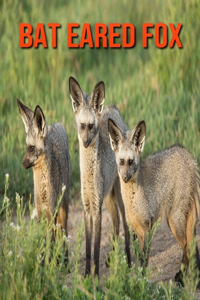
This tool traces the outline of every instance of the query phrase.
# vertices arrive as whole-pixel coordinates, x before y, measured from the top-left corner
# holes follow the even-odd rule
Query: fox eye
[[[84,129],[85,128],[85,124],[81,123],[81,129]]]
[[[120,159],[120,165],[124,165],[124,159]]]
[[[33,152],[35,148],[35,146],[30,146],[29,148],[30,152]]]
[[[92,130],[94,126],[94,124],[89,124],[89,129]]]
[[[133,160],[132,159],[128,159],[130,160],[128,161],[130,166],[133,165]]]

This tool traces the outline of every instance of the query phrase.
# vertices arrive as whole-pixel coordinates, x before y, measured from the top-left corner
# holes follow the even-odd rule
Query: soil
[[[159,228],[157,230],[152,243],[150,252],[149,261],[149,266],[152,271],[152,280],[167,282],[170,280],[174,281],[175,274],[179,271],[181,263],[182,255],[182,251],[177,241],[176,241],[169,228],[165,227],[164,230]],[[112,222],[109,214],[104,204],[103,203],[102,216],[102,231],[101,238],[100,261],[100,281],[104,281],[102,280],[109,275],[109,268],[107,268],[105,263],[106,259],[106,255],[108,255],[111,249],[110,246],[110,239],[112,235]],[[71,237],[71,242],[72,250],[75,243],[76,234],[78,230],[80,230],[84,223],[84,215],[82,206],[77,207],[74,205],[70,206],[68,225],[68,233]],[[84,230],[83,233],[83,246],[81,251],[80,268],[80,273],[84,276],[85,266],[85,241]],[[200,249],[200,223],[198,220],[196,230],[197,236],[197,240],[199,251]],[[120,225],[120,237],[123,233],[122,225]],[[200,299],[200,288],[197,291],[198,298]]]

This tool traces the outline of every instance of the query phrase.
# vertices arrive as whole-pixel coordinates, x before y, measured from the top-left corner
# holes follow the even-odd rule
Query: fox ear
[[[105,98],[105,85],[103,81],[101,81],[97,83],[94,89],[92,94],[92,98],[91,102],[95,111],[95,113],[100,115],[102,113],[103,109],[104,102]]]
[[[76,80],[75,78],[71,77],[69,79],[69,89],[70,95],[72,102],[72,106],[75,113],[81,108],[83,101],[83,94],[81,88],[79,84]]]
[[[19,110],[20,113],[25,126],[25,130],[27,134],[28,130],[28,128],[29,128],[34,115],[33,111],[31,110],[23,104],[22,103],[18,98],[17,101],[17,102]]]
[[[136,125],[132,132],[132,138],[131,138],[134,145],[139,156],[143,151],[145,143],[145,138],[146,130],[145,121],[142,120]]]
[[[118,149],[119,142],[122,138],[122,136],[121,132],[115,123],[112,119],[108,119],[108,129],[111,145],[112,150],[115,151]]]
[[[37,134],[41,134],[42,137],[46,137],[46,124],[45,117],[41,108],[37,105],[34,112],[33,123],[33,127],[35,131]]]

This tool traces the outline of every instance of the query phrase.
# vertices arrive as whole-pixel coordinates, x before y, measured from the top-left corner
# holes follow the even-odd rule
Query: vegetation
[[[195,263],[193,254],[195,253],[195,242],[192,247],[189,272],[184,277],[185,289],[174,286],[170,280],[169,285],[163,283],[159,284],[150,280],[150,269],[147,268],[144,275],[144,269],[140,266],[139,259],[139,246],[138,241],[132,242],[132,250],[136,259],[131,269],[129,270],[122,247],[123,241],[118,242],[114,242],[115,250],[111,251],[110,264],[110,275],[104,279],[103,285],[99,283],[98,279],[90,276],[84,278],[79,274],[80,262],[80,256],[83,239],[83,225],[81,230],[76,232],[76,245],[72,248],[70,244],[70,239],[62,233],[59,234],[55,242],[51,244],[51,232],[55,230],[53,224],[48,225],[45,220],[45,210],[41,222],[37,223],[34,209],[29,202],[29,216],[25,219],[25,206],[22,198],[16,193],[17,215],[13,223],[11,216],[13,212],[11,206],[11,202],[7,196],[8,180],[8,176],[6,176],[6,188],[1,211],[3,210],[5,214],[5,221],[2,226],[1,231],[0,270],[0,291],[1,299],[88,299],[175,299],[195,299],[195,293],[198,282],[198,275],[195,269]],[[69,263],[67,268],[64,263],[65,253],[63,246],[63,241],[68,245],[69,251]],[[153,229],[149,236],[149,244],[153,237],[157,224]]]
[[[68,79],[70,75],[75,76],[88,94],[91,92],[97,81],[104,80],[106,88],[106,98],[105,105],[112,103],[116,104],[130,128],[141,119],[146,120],[147,130],[145,152],[144,156],[148,154],[178,142],[188,148],[197,160],[200,155],[199,133],[200,129],[199,106],[200,90],[200,51],[198,26],[200,18],[199,1],[168,1],[164,3],[158,0],[153,3],[148,1],[109,1],[103,0],[99,3],[89,0],[85,1],[83,6],[80,0],[52,2],[49,6],[43,1],[35,1],[1,0],[0,37],[0,142],[0,164],[1,168],[0,177],[0,196],[2,201],[4,190],[4,177],[7,172],[10,176],[9,198],[14,199],[16,190],[28,200],[33,191],[32,170],[23,170],[21,163],[25,150],[25,130],[16,103],[17,97],[28,106],[34,108],[38,104],[42,107],[48,124],[58,121],[63,123],[68,134],[72,164],[72,195],[73,201],[77,202],[80,188],[79,183],[78,143],[73,111],[71,105],[68,88]],[[136,28],[136,46],[131,49],[90,49],[86,46],[82,49],[67,49],[67,25],[70,21],[80,23],[80,27],[77,31],[81,36],[81,29],[84,22],[90,23],[92,29],[95,22],[100,22],[108,25],[112,22],[124,23],[129,22],[134,24]],[[149,40],[149,49],[142,49],[142,23],[150,21],[155,24],[159,22],[167,23],[183,24],[180,36],[184,49],[179,49],[176,45],[171,49],[167,48],[162,50],[155,47],[154,39]],[[20,22],[27,22],[33,25],[35,35],[36,24],[40,22],[45,24],[49,48],[44,50],[41,45],[36,49],[20,49],[19,42]],[[60,22],[62,28],[58,29],[58,44],[57,49],[51,49],[51,30],[46,26],[50,22]],[[171,36],[169,27],[169,42]]]
[[[40,225],[33,219],[24,217],[24,208],[29,206],[27,214],[33,214],[33,187],[32,170],[24,170],[21,163],[26,148],[24,126],[17,108],[16,97],[33,109],[38,104],[42,107],[48,124],[58,121],[63,122],[68,135],[72,163],[71,204],[79,202],[80,194],[78,155],[78,143],[73,112],[68,89],[68,79],[71,75],[76,78],[87,93],[91,92],[97,81],[104,80],[106,88],[106,104],[113,103],[117,105],[125,121],[131,129],[140,119],[145,119],[147,128],[145,152],[142,157],[176,143],[184,145],[199,162],[200,152],[200,103],[200,45],[199,41],[200,5],[199,0],[161,1],[157,0],[151,1],[106,0],[98,1],[87,0],[83,4],[80,0],[68,1],[63,0],[51,2],[30,0],[0,0],[0,134],[0,204],[3,208],[5,222],[1,225],[0,284],[0,292],[2,299],[103,299],[173,299],[193,299],[195,282],[192,286],[192,292],[189,288],[184,290],[175,288],[170,283],[168,287],[149,281],[148,277],[143,277],[141,270],[136,263],[131,270],[127,269],[120,246],[116,245],[111,262],[110,275],[105,281],[104,285],[100,286],[98,280],[89,278],[83,279],[79,274],[79,249],[82,242],[81,233],[77,232],[76,254],[70,253],[71,274],[66,277],[66,267],[64,269],[61,242],[57,241],[51,251],[53,255],[49,261],[50,239],[44,220]],[[81,36],[81,29],[84,22],[90,23],[93,30],[95,22],[108,24],[112,22],[133,23],[136,28],[136,46],[131,49],[89,49],[86,45],[85,49],[67,49],[67,25],[75,21],[81,25],[77,31]],[[175,44],[173,49],[166,48],[162,50],[155,47],[154,39],[150,40],[148,49],[142,49],[142,26],[143,22],[184,24],[180,36],[184,48],[179,50]],[[21,49],[19,45],[20,22],[29,22],[35,29],[38,22],[45,24],[49,48],[44,50],[40,45],[37,49]],[[58,49],[51,49],[51,32],[47,26],[48,22],[59,22],[62,26],[58,31]],[[5,174],[9,174],[10,185],[5,196]],[[17,212],[16,222],[12,225],[11,216],[13,206]],[[16,195],[16,191],[22,196]]]

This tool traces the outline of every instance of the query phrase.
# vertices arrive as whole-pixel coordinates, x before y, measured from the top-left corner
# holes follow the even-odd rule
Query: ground
[[[151,247],[150,255],[149,260],[149,266],[152,270],[152,278],[158,281],[162,281],[167,282],[171,279],[174,283],[174,277],[176,273],[180,268],[182,256],[182,251],[179,245],[172,234],[169,228],[162,229],[162,230],[158,228],[153,240]],[[109,275],[109,268],[107,268],[105,264],[106,256],[110,251],[110,244],[109,240],[112,234],[112,222],[109,214],[104,204],[103,203],[102,218],[102,233],[101,240],[100,263],[100,280],[103,280],[104,277]],[[82,222],[84,219],[83,209],[81,205],[78,207],[74,206],[70,206],[68,226],[71,239],[72,249],[74,244],[77,230],[79,230]],[[84,276],[85,264],[85,244],[83,244],[81,259],[80,273]],[[200,250],[200,223],[198,220],[197,225],[197,237],[198,247]],[[120,234],[122,237],[123,233],[122,226],[120,226]],[[198,297],[200,300],[200,290],[197,290]]]

